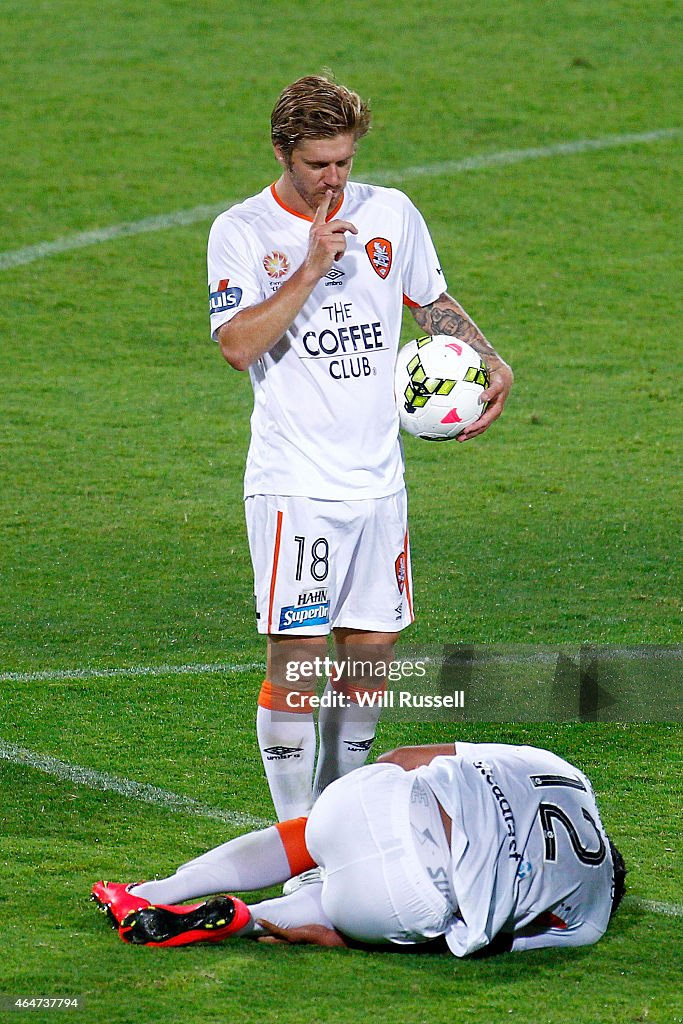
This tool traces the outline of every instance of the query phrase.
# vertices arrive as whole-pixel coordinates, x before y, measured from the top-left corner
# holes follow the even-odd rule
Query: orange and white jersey
[[[423,217],[402,192],[348,181],[341,203],[327,217],[349,220],[358,228],[358,235],[346,234],[346,253],[320,281],[284,337],[249,369],[255,396],[245,480],[245,496],[256,494],[304,495],[333,500],[364,499],[391,495],[403,487],[403,459],[393,381],[404,303],[420,307],[433,301],[447,288],[438,258]],[[212,335],[240,311],[267,300],[305,260],[312,220],[283,206],[272,186],[221,214],[212,225],[208,246],[209,299]]]

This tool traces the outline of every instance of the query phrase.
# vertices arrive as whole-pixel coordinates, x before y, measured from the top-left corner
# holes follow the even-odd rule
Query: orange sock
[[[282,822],[308,814],[312,804],[312,781],[316,749],[316,732],[310,701],[311,694],[272,684],[269,680],[264,680],[259,694],[256,721],[257,738],[266,776],[277,817]]]
[[[291,871],[292,877],[317,866],[311,857],[305,842],[305,835],[306,817],[301,817],[277,823],[275,827],[279,834],[284,848]]]
[[[264,679],[258,697],[258,705],[267,709],[280,712],[305,714],[312,712],[311,699],[311,693],[299,691],[271,683],[268,679]]]

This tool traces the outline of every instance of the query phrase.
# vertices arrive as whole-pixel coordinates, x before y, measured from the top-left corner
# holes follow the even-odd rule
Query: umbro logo
[[[262,753],[265,755],[267,760],[283,760],[293,758],[300,758],[303,748],[299,747],[292,747],[277,745],[262,749]]]
[[[342,279],[345,277],[345,272],[337,267],[333,266],[325,276],[326,286],[341,286],[343,283]]]
[[[374,737],[367,740],[359,741],[345,740],[344,742],[346,745],[349,752],[368,752],[374,742]]]

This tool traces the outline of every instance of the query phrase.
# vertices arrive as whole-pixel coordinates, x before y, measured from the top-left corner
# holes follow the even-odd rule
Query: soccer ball
[[[478,353],[468,344],[454,337],[443,335],[435,335],[412,340],[399,351],[395,374],[395,392],[398,405],[401,427],[409,433],[427,440],[440,441],[453,439],[481,416],[487,405],[480,402],[481,393],[489,386],[489,374],[486,365]]]

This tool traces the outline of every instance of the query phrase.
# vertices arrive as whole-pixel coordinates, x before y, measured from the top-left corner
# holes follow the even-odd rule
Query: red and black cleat
[[[119,925],[119,936],[127,943],[151,946],[173,947],[199,943],[216,943],[221,942],[245,927],[251,919],[250,910],[240,899],[222,894],[195,906],[181,905],[150,905],[131,911]]]
[[[130,890],[140,883],[115,883],[104,881],[98,881],[93,886],[91,892],[91,898],[103,912],[107,914],[113,927],[118,928],[124,918],[133,911],[150,906],[150,902],[142,897],[131,894]]]

